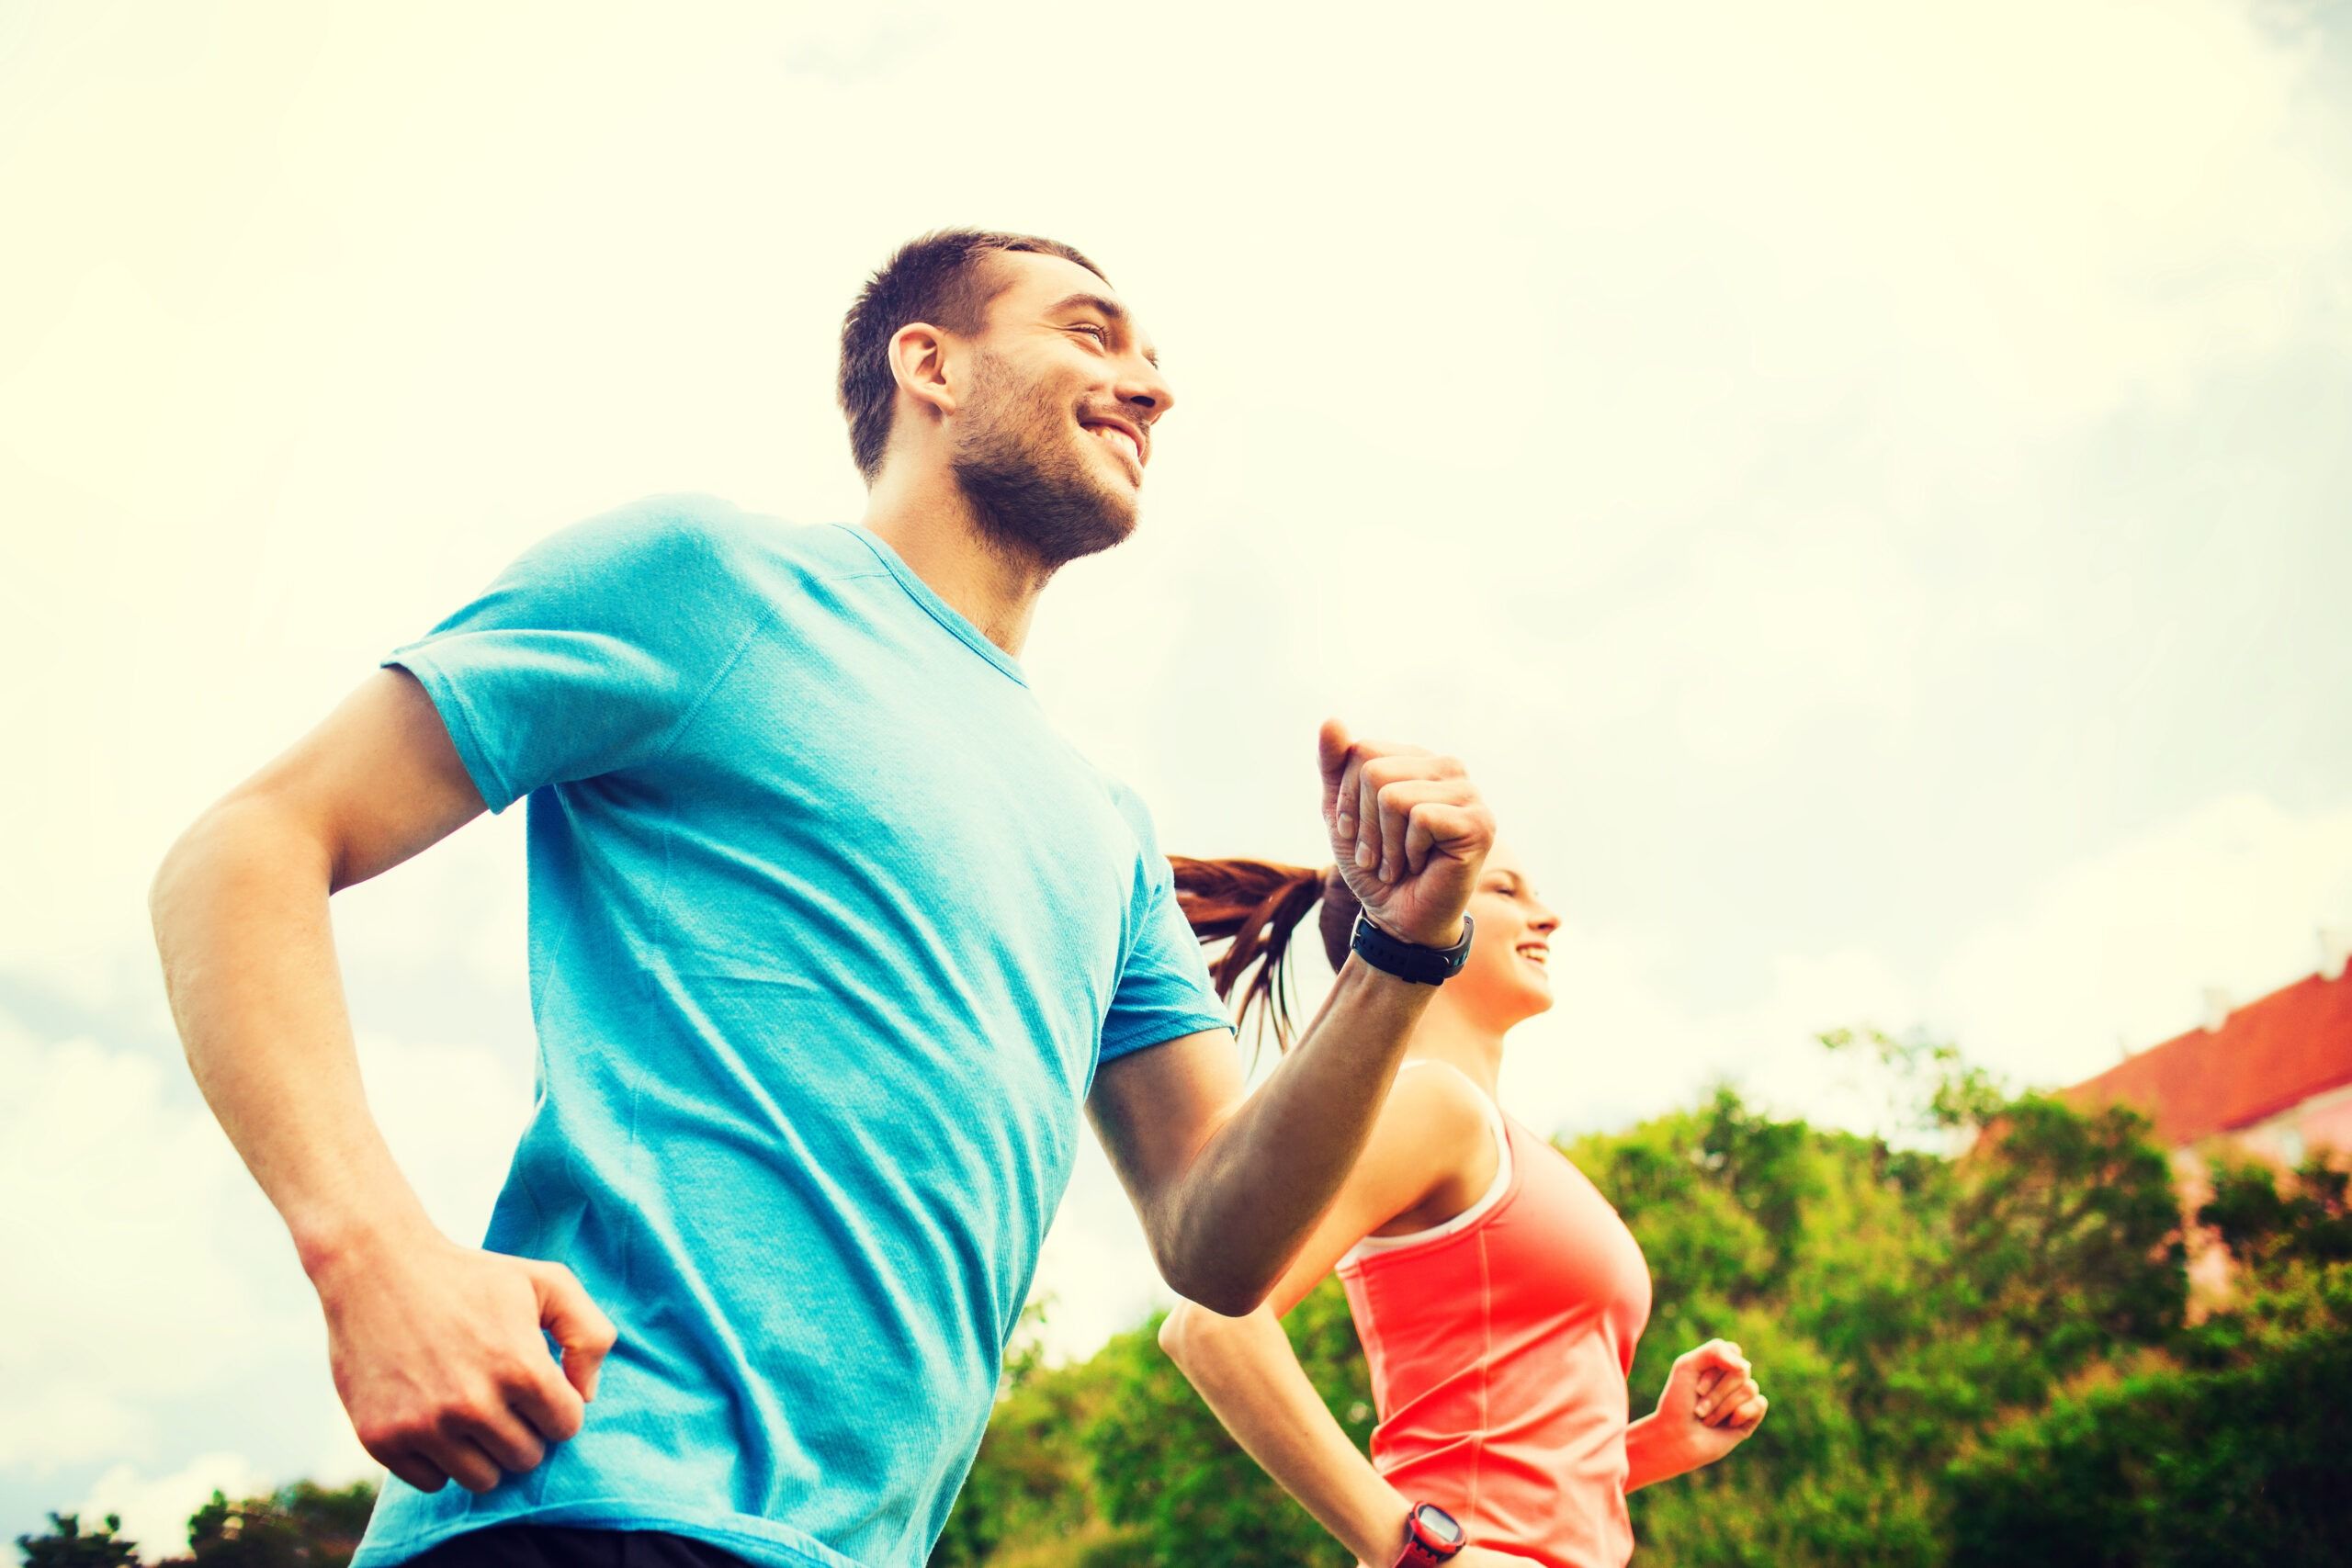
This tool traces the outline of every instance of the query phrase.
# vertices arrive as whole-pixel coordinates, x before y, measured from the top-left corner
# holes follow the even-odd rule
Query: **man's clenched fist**
[[[616,1329],[569,1269],[559,1264],[459,1247],[436,1233],[411,1234],[404,1241],[362,1247],[319,1269],[314,1276],[326,1315],[334,1383],[365,1450],[402,1481],[430,1493],[451,1480],[477,1494],[539,1464],[548,1446],[579,1431],[605,1356],[616,1340]],[[561,1366],[548,1353],[545,1333],[563,1348]]]
[[[1458,761],[1415,747],[1353,739],[1340,720],[1326,720],[1317,738],[1323,784],[1323,811],[1336,863],[1348,886],[1374,924],[1396,938],[1428,946],[1451,947],[1460,940],[1462,917],[1495,835],[1494,819]]]

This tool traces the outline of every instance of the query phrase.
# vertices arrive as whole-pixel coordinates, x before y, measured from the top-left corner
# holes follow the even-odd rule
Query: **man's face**
[[[1052,567],[1119,543],[1133,531],[1154,424],[1172,405],[1172,395],[1157,367],[1156,353],[1124,304],[1098,276],[1059,256],[1005,252],[987,259],[1002,288],[990,302],[983,330],[969,341],[969,373],[953,430],[951,467],[983,527],[1000,543]]]

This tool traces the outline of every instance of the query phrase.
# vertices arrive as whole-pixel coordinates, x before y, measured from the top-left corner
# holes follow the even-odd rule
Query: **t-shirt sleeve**
[[[695,498],[663,498],[637,504],[561,531],[527,551],[476,598],[418,640],[393,650],[381,662],[413,674],[434,704],[473,783],[493,813],[540,787],[616,772],[655,760],[682,730],[749,641],[761,610],[732,564],[736,541],[724,503]]]
[[[1170,864],[1159,852],[1148,812],[1131,794],[1120,788],[1121,805],[1136,829],[1141,852],[1137,871],[1139,916],[1102,1036],[1099,1056],[1102,1062],[1190,1034],[1218,1028],[1233,1031],[1233,1023],[1211,980],[1203,952],[1178,903]]]

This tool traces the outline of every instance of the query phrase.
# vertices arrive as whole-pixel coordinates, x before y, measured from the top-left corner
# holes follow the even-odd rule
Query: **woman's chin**
[[[1532,1017],[1550,1010],[1555,1002],[1548,979],[1530,979],[1523,980],[1519,989],[1518,1009],[1523,1018]]]

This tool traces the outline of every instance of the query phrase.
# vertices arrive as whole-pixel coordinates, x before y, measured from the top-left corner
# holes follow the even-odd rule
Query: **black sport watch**
[[[1440,949],[1406,942],[1385,933],[1360,912],[1351,942],[1351,950],[1372,966],[1410,982],[1436,986],[1460,972],[1470,949],[1474,929],[1472,919],[1464,914],[1462,938],[1451,948]]]

